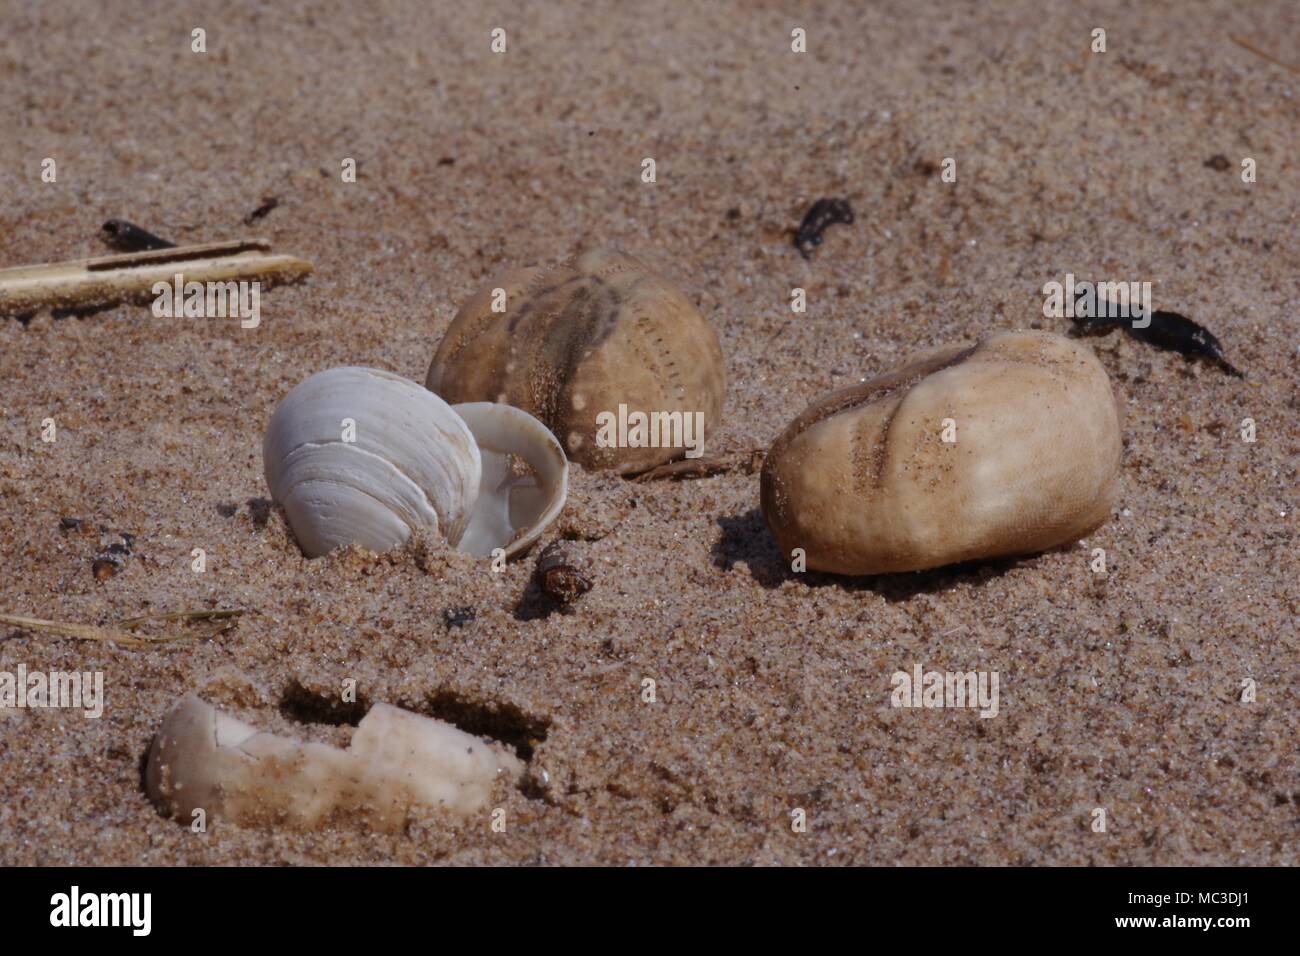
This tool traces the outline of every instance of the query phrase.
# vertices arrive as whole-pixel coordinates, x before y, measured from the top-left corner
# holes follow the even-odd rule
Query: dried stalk
[[[212,637],[232,627],[236,619],[245,613],[243,609],[231,610],[180,612],[139,616],[118,622],[118,629],[5,614],[0,614],[0,624],[6,624],[37,633],[44,633],[84,640],[113,643],[134,647],[165,645],[180,641]],[[127,629],[133,629],[148,621],[173,621],[177,620],[213,620],[225,622],[216,627],[202,630],[196,633],[152,636],[129,633]]]
[[[312,263],[292,256],[271,254],[267,240],[253,239],[185,246],[87,259],[0,269],[0,314],[27,315],[43,308],[75,309],[152,299],[155,283],[171,283],[179,272],[186,282],[220,282],[244,280],[293,281],[312,271]]]
[[[668,479],[678,480],[709,477],[742,469],[747,474],[753,474],[761,468],[766,452],[764,448],[735,453],[724,457],[689,459],[681,460],[658,466],[631,477],[632,482],[639,483]]]

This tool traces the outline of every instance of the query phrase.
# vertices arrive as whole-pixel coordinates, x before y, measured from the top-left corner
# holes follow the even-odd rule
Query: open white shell
[[[472,403],[457,411],[419,384],[392,373],[361,367],[341,367],[314,374],[289,392],[273,414],[263,444],[265,477],[274,499],[282,505],[302,549],[311,558],[352,543],[380,552],[401,545],[418,528],[442,533],[452,546],[476,555],[488,555],[500,547],[508,557],[527,549],[558,514],[567,494],[567,461],[557,440],[537,419],[515,408],[489,403]]]

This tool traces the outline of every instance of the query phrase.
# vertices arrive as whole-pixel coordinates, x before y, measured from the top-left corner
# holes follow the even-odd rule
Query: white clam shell
[[[528,547],[561,510],[567,491],[567,463],[557,441],[541,423],[517,409],[480,402],[465,407],[464,416],[422,386],[395,374],[369,368],[341,367],[314,374],[290,391],[275,410],[263,441],[264,470],[273,498],[282,505],[302,549],[310,558],[353,543],[380,552],[403,544],[416,529],[440,532],[452,546],[483,556],[503,547],[508,557]],[[355,442],[344,442],[344,420],[355,422]]]

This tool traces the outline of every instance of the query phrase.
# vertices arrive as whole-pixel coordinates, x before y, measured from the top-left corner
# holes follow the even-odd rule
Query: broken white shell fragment
[[[1110,515],[1117,494],[1121,441],[1117,408],[1105,370],[1088,347],[1047,332],[1008,332],[991,336],[971,348],[949,348],[921,358],[873,380],[820,397],[785,429],[766,457],[761,480],[761,510],[784,555],[803,548],[807,569],[854,575],[920,570],[973,559],[1034,553],[1074,541],[1102,524]]]
[[[464,817],[487,808],[495,781],[502,776],[517,782],[524,768],[519,760],[448,724],[384,704],[375,704],[359,723],[347,749],[275,735],[254,728],[189,694],[165,718],[153,741],[146,769],[146,791],[161,812],[189,823],[201,809],[208,819],[223,819],[242,825],[285,824],[303,829],[318,826],[337,814],[361,813],[376,830],[401,828],[415,807],[441,807]]]
[[[404,543],[416,529],[441,533],[452,546],[483,556],[501,547],[508,557],[528,547],[561,510],[567,493],[567,462],[557,440],[539,421],[516,409],[479,402],[467,407],[463,415],[419,384],[383,370],[342,366],[312,375],[285,395],[272,417],[263,443],[264,473],[274,499],[282,505],[304,553],[313,558],[350,543],[383,552]]]

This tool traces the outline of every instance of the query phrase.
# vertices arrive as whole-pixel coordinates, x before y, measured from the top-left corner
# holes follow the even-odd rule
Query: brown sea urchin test
[[[919,570],[973,559],[1034,553],[1076,540],[1107,520],[1116,495],[1121,444],[1117,409],[1105,371],[1087,346],[1047,332],[1012,332],[993,335],[971,348],[951,348],[925,356],[880,377],[821,397],[793,421],[771,447],[761,476],[761,505],[768,525],[786,556],[803,548],[807,569],[854,575]]]
[[[540,419],[559,439],[570,458],[587,467],[634,474],[681,456],[688,450],[666,424],[669,414],[686,424],[701,423],[706,436],[718,426],[723,403],[724,373],[720,344],[712,328],[680,290],[629,255],[610,249],[595,249],[576,256],[553,269],[521,269],[497,278],[476,294],[456,315],[429,368],[426,386],[450,403],[489,401],[513,405]],[[598,419],[620,416],[620,405],[625,413],[659,414],[665,427],[612,444],[601,437]]]

